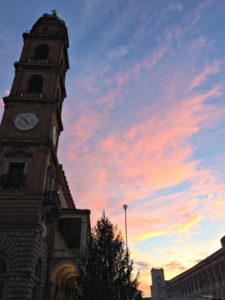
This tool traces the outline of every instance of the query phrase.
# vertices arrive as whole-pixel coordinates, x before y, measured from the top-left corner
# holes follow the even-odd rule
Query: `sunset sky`
[[[9,94],[14,74],[13,63],[19,59],[23,43],[22,33],[30,29],[35,21],[44,13],[56,8],[58,14],[67,24],[70,42],[69,54],[70,66],[66,79],[67,97],[64,103],[63,114],[64,130],[60,136],[59,157],[64,167],[77,208],[90,208],[93,226],[103,211],[124,232],[124,217],[123,204],[128,204],[128,244],[137,270],[140,270],[140,288],[149,296],[150,272],[151,267],[164,267],[165,277],[169,279],[195,264],[216,250],[220,248],[220,239],[225,233],[225,0],[219,0],[57,0],[29,0],[1,0],[0,5],[0,91],[1,98]]]

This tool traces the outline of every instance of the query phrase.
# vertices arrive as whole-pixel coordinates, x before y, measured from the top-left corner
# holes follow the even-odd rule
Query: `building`
[[[164,285],[165,289],[166,299],[181,300],[187,300],[194,299],[198,300],[203,299],[210,299],[225,300],[225,235],[221,240],[222,247],[218,250],[191,268],[182,273],[168,281],[164,281]],[[154,291],[155,284],[157,284],[156,280],[152,280],[152,288]],[[156,300],[161,298],[151,298]]]
[[[69,45],[67,29],[65,24],[54,12],[50,14],[45,14],[35,23],[30,31],[23,34],[24,43],[19,62],[15,62],[15,76],[9,96],[4,97],[5,108],[0,130],[0,292],[0,299],[9,300],[44,299],[53,300],[73,299],[76,292],[75,279],[80,258],[86,251],[90,230],[90,211],[77,209],[72,198],[63,168],[59,163],[57,156],[59,136],[63,129],[63,125],[61,116],[63,101],[66,96],[65,75],[69,67],[69,63],[67,51]]]
[[[165,289],[165,285],[164,272],[163,268],[152,268],[151,273],[152,282],[151,291],[151,299],[154,300],[161,300],[166,299]]]

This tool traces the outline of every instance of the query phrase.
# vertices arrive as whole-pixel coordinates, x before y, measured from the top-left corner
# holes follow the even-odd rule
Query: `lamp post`
[[[127,237],[127,215],[126,214],[127,206],[125,203],[123,206],[125,214],[125,231],[126,245],[126,250],[128,250]]]

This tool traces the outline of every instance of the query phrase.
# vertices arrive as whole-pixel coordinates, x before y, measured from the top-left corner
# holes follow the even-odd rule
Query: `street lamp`
[[[126,214],[127,206],[125,203],[123,206],[125,214],[125,231],[126,245],[126,250],[128,250],[127,237],[127,218]]]

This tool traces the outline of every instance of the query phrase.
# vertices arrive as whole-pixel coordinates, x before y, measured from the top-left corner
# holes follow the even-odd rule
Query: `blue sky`
[[[224,234],[225,182],[224,162],[225,110],[225,68],[224,1],[214,0],[123,0],[92,0],[40,1],[10,0],[0,2],[0,66],[0,96],[8,95],[14,75],[13,63],[19,59],[22,46],[22,33],[30,29],[35,21],[44,13],[56,9],[59,16],[66,22],[69,32],[70,45],[69,52],[70,67],[66,82],[68,96],[64,103],[63,113],[64,131],[60,136],[59,157],[64,166],[77,208],[91,208],[93,225],[104,209],[111,220],[123,230],[124,226],[123,203],[128,204],[128,239],[131,252],[137,267],[141,272],[141,287],[147,296],[149,294],[150,268],[163,266],[168,279],[193,265],[197,260],[202,259],[220,247],[219,240]]]

